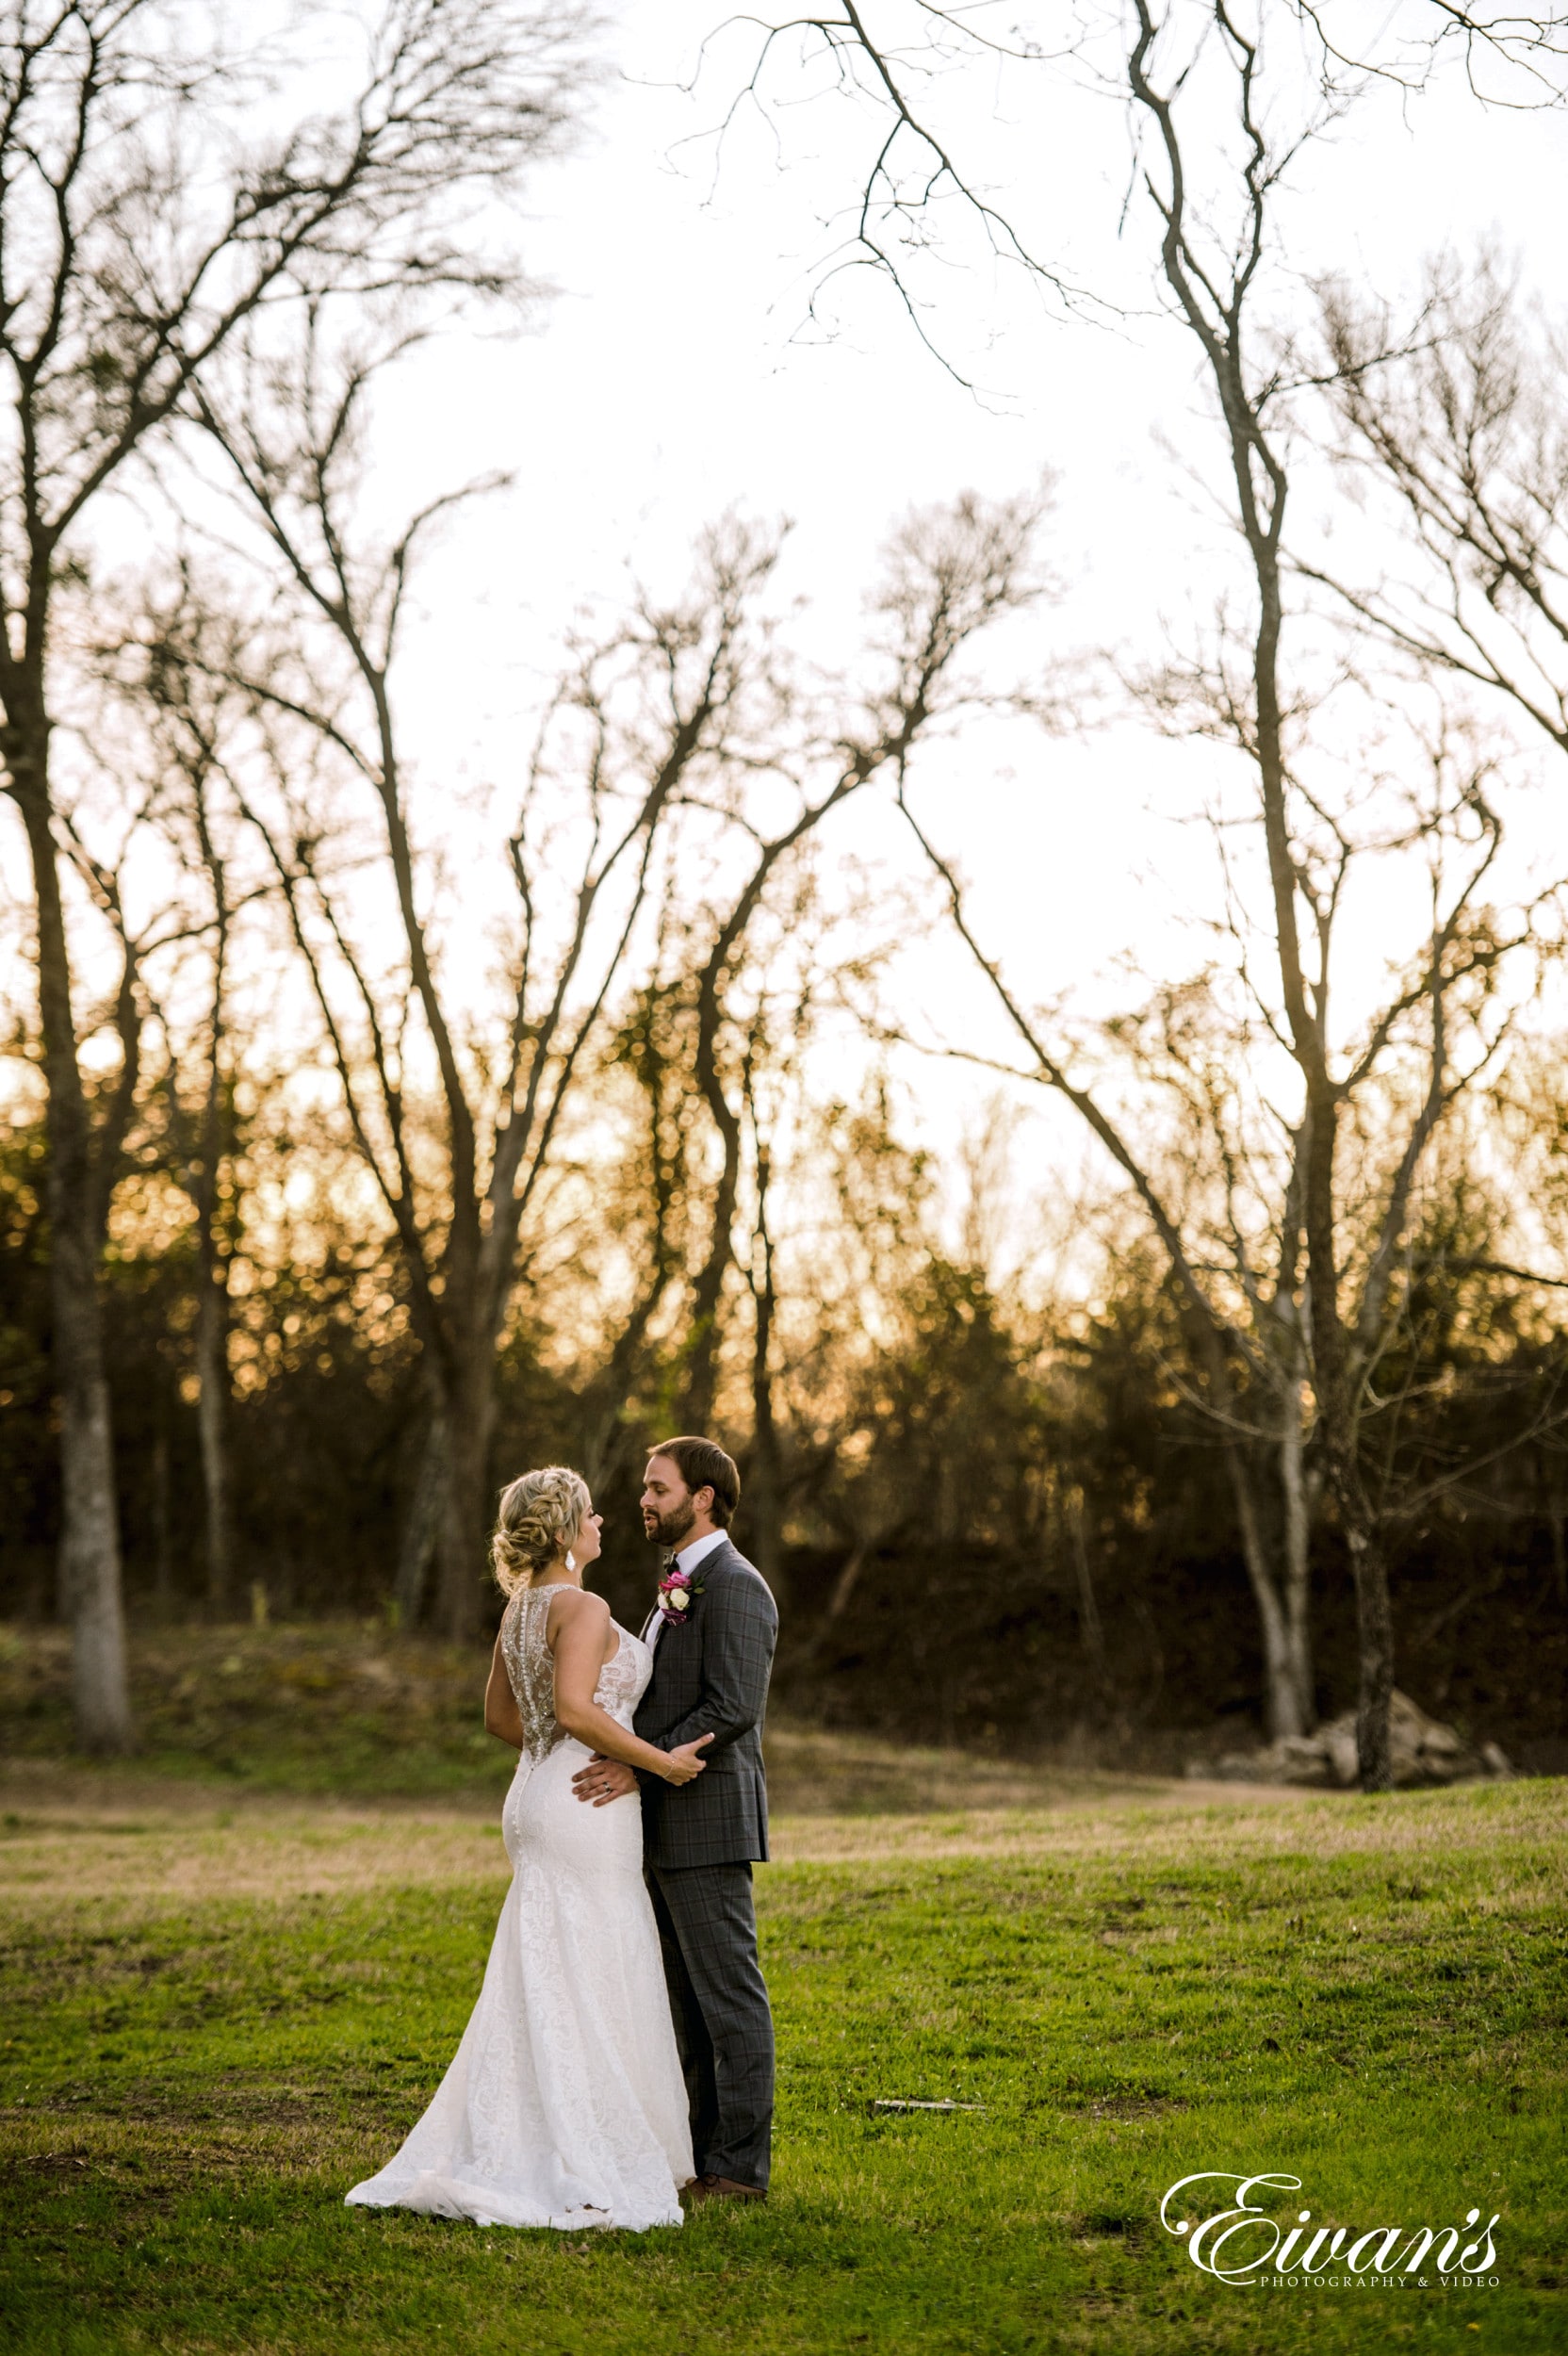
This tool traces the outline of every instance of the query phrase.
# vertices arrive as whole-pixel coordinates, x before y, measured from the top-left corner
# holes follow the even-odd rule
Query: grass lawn
[[[530,2351],[530,2356],[719,2356],[719,2351],[944,2351],[1368,2348],[1559,2350],[1567,2346],[1563,1784],[1536,1782],[1379,1798],[1070,1792],[1057,1808],[788,1817],[758,1890],[782,2053],[775,2193],[766,2209],[700,2214],[678,2233],[565,2238],[342,2208],[343,2190],[390,2155],[449,2059],[477,1988],[506,1873],[493,1819],[453,1809],[337,1808],[170,1786],[134,1811],[34,1775],[0,1792],[5,1951],[0,1955],[0,2346],[33,2350]],[[1500,2211],[1492,2289],[1311,2289],[1236,2288],[1198,2272],[1157,2217],[1165,2187],[1198,2169],[1289,2171],[1315,2224],[1443,2226]],[[874,2098],[951,2098],[983,2107],[952,2115],[873,2116]]]

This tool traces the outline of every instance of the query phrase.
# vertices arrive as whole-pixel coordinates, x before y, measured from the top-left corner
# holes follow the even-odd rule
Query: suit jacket
[[[777,1611],[765,1580],[726,1538],[695,1568],[694,1600],[683,1623],[664,1625],[655,1644],[653,1674],[634,1717],[635,1733],[666,1753],[710,1730],[715,1737],[701,1755],[708,1763],[703,1774],[678,1789],[649,1774],[641,1775],[645,1859],[657,1867],[675,1868],[768,1858],[767,1808],[761,1736],[777,1628]]]

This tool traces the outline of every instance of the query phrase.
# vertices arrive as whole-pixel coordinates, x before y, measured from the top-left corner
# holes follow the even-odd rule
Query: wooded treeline
[[[1266,1728],[1264,1642],[1218,1434],[1188,1389],[1181,1305],[1149,1247],[1105,1200],[1081,1205],[1080,1228],[1105,1247],[1093,1301],[1019,1297],[942,1241],[927,1170],[890,1137],[883,1098],[830,1109],[814,1144],[822,1223],[789,1237],[770,1383],[774,1464],[760,1463],[754,1405],[755,1301],[739,1271],[726,1289],[719,1422],[743,1466],[741,1542],[768,1564],[785,1609],[777,1692],[800,1714],[938,1741],[1060,1746],[1169,1763]],[[343,1157],[260,1117],[237,1116],[230,1236],[226,1492],[233,1509],[220,1587],[214,1584],[199,1412],[199,1249],[194,1219],[150,1160],[131,1186],[106,1286],[107,1346],[130,1611],[154,1621],[253,1615],[258,1589],[271,1616],[372,1615],[440,1629],[429,1500],[420,1497],[430,1405],[398,1260],[361,1225]],[[1433,1468],[1497,1455],[1402,1528],[1392,1562],[1400,1678],[1429,1709],[1507,1746],[1518,1763],[1560,1770],[1568,1653],[1568,1434],[1518,1441],[1558,1396],[1564,1344],[1550,1297],[1475,1271],[1508,1214],[1461,1175],[1420,1235],[1427,1395],[1406,1446]],[[576,1360],[583,1302],[575,1251],[502,1345],[489,1485],[538,1457],[593,1464],[608,1524],[602,1579],[621,1617],[644,1609],[653,1569],[635,1510],[643,1445],[678,1415],[691,1268],[612,1404],[607,1359]],[[5,1616],[49,1618],[57,1610],[59,1479],[51,1419],[41,1137],[13,1132],[5,1161],[0,1454]],[[1310,1537],[1313,1714],[1351,1706],[1357,1680],[1353,1595],[1338,1531],[1320,1514]],[[627,1160],[596,1174],[596,1205],[634,1219],[650,1188],[646,1141],[629,1126]],[[242,1214],[277,1179],[309,1167],[318,1187],[261,1248]],[[959,1223],[972,1246],[985,1235],[987,1156],[976,1155],[977,1216]],[[866,1281],[877,1285],[874,1331],[859,1322]]]
[[[500,1481],[554,1454],[580,1464],[613,1517],[607,1572],[627,1612],[647,1581],[629,1508],[644,1446],[672,1426],[720,1430],[744,1464],[746,1541],[786,1601],[785,1690],[800,1705],[957,1737],[1191,1724],[1236,1709],[1288,1735],[1355,1697],[1363,1781],[1386,1784],[1392,1681],[1538,1744],[1561,1719],[1568,1437],[1560,864],[1517,849],[1518,813],[1568,751],[1568,376],[1560,340],[1494,255],[1437,256],[1404,315],[1341,278],[1280,268],[1288,178],[1379,78],[1436,75],[1455,34],[1540,106],[1560,101],[1560,31],[1412,8],[1363,59],[1285,0],[1249,19],[1199,0],[1084,22],[1135,123],[1152,276],[1208,396],[1222,528],[1214,617],[1184,645],[1080,651],[1070,685],[1047,586],[1050,493],[917,506],[867,565],[863,632],[827,666],[780,578],[781,534],[737,515],[694,525],[690,576],[579,622],[520,771],[480,794],[417,729],[413,584],[433,530],[500,483],[449,482],[400,514],[376,461],[380,388],[458,310],[533,303],[503,201],[566,139],[592,94],[597,28],[572,8],[403,0],[309,56],[220,42],[158,0],[0,8],[0,338],[9,432],[0,499],[0,738],[32,980],[16,987],[3,1200],[4,1608],[70,1618],[83,1742],[129,1743],[123,1610],[384,1610],[467,1640],[485,1624],[484,1529]],[[1044,794],[1051,741],[1093,714],[1114,760],[1138,726],[1206,749],[1213,883],[1201,956],[1177,976],[1130,971],[1122,1006],[1093,1018],[1020,978],[1029,946],[988,937],[955,787],[1002,727]],[[858,216],[861,245],[920,317],[933,191],[1067,302],[1072,292],[984,195],[858,17],[802,26],[883,132]],[[1070,1119],[1095,1164],[1074,1195],[999,1178],[1007,1118],[936,1157],[905,1090],[922,1052],[959,1057]],[[991,51],[971,18],[921,9],[923,105]],[[945,1030],[921,1029],[908,957],[923,934],[974,979]],[[145,563],[111,566],[93,533],[116,489],[155,520]],[[874,812],[903,879],[834,849],[847,810]],[[765,37],[753,90],[768,105],[790,60]]]

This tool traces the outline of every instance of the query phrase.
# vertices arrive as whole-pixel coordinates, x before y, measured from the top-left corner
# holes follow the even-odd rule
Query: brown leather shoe
[[[689,2201],[694,2204],[711,2200],[738,2199],[743,2201],[766,2201],[766,2189],[707,2172],[693,2180],[685,2188]]]

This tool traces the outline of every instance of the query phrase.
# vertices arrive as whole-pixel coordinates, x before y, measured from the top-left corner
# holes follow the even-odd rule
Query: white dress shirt
[[[727,1530],[719,1530],[689,1542],[676,1552],[676,1567],[689,1575],[694,1572],[697,1564],[727,1539]],[[654,1611],[645,1629],[644,1640],[652,1648],[656,1648],[662,1631],[666,1623],[662,1612],[656,1601]]]

